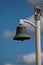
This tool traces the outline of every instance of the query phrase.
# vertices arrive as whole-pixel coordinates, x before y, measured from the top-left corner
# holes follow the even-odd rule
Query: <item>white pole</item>
[[[36,30],[35,28],[36,32],[35,31],[36,34],[36,65],[41,65],[41,47],[40,36],[40,20],[37,20],[35,21],[36,25]]]

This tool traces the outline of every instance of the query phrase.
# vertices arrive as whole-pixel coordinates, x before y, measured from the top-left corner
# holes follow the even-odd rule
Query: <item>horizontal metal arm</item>
[[[29,24],[33,26],[35,29],[36,27],[36,25],[32,22],[28,20],[22,19],[21,18],[19,24],[22,25],[20,24],[24,24],[24,22]]]

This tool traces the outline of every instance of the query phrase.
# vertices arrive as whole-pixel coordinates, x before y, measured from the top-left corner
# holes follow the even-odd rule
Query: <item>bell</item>
[[[25,26],[21,25],[20,24],[17,28],[17,31],[15,37],[14,36],[13,40],[21,40],[21,41],[25,40],[30,39],[30,38],[29,34],[28,34]]]

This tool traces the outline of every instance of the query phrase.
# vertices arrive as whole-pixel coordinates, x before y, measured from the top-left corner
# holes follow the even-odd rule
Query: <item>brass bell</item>
[[[16,31],[17,29],[15,37],[14,36],[13,40],[21,40],[21,41],[25,40],[30,39],[30,37],[25,26],[21,25],[17,26],[17,27]]]

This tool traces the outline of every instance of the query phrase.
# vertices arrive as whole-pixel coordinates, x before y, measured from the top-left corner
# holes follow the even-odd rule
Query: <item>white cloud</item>
[[[35,62],[35,53],[31,53],[33,54],[25,55],[24,54],[23,58],[26,63],[31,63]]]
[[[6,38],[12,35],[11,31],[7,30],[5,32],[4,30],[3,36]]]
[[[18,57],[18,63],[23,63],[23,61],[26,65],[28,63],[29,64],[36,63],[36,54],[34,53],[30,53],[30,54],[19,56]],[[43,51],[41,54],[41,61],[43,65]]]
[[[9,63],[5,63],[5,65],[17,65],[15,64]]]
[[[12,40],[15,34],[15,33],[9,30],[5,30],[3,33],[3,38],[6,39],[11,39]]]
[[[27,0],[31,5],[35,5],[39,4],[43,5],[42,2],[43,4],[43,0]]]
[[[13,65],[11,63],[7,63],[4,65]]]

